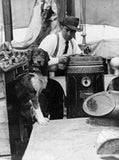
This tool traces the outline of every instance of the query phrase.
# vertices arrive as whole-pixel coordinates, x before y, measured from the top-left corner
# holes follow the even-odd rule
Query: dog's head
[[[33,71],[38,70],[45,76],[46,76],[48,71],[48,66],[49,56],[47,52],[40,48],[40,50],[38,47],[36,50],[35,48],[32,52],[31,57],[29,64],[30,70],[35,70]]]

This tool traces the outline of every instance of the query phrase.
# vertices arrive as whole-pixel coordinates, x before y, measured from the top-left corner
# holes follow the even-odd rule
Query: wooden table
[[[97,155],[96,150],[97,152],[97,147],[96,142],[98,135],[103,129],[110,129],[110,126],[98,126],[87,123],[88,118],[76,118],[74,119],[53,120],[52,120],[45,126],[40,126],[36,123],[34,124],[32,132],[27,148],[23,157],[22,160],[102,160],[101,155]]]

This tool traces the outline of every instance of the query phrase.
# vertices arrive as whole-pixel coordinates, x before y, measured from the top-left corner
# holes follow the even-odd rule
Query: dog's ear
[[[44,51],[46,63],[47,62],[50,60],[48,53],[45,51]]]
[[[30,65],[34,64],[33,63],[33,59],[34,53],[36,53],[38,49],[36,45],[35,45],[30,48],[31,50],[31,51],[28,56],[29,64]]]
[[[27,55],[28,60],[29,64],[32,64],[33,63],[32,60],[33,55],[34,51],[38,48],[38,46],[34,44],[33,44],[29,47],[29,51]]]

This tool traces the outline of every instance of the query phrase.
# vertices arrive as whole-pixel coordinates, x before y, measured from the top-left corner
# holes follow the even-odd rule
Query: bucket
[[[115,119],[119,119],[119,91],[112,90],[107,92],[111,95],[112,95],[115,101],[116,105],[113,111],[109,116],[110,117]]]
[[[97,117],[106,116],[108,115],[109,117],[118,118],[119,120],[119,104],[118,106],[119,102],[118,98],[119,96],[119,91],[118,93],[114,92],[100,92],[95,94],[94,94],[90,96],[85,100],[83,104],[83,108],[84,112],[86,112],[88,115]]]

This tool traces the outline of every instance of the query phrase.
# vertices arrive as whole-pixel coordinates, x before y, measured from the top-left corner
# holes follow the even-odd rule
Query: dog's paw
[[[41,118],[43,119],[39,118],[41,119],[37,119],[38,124],[41,125],[46,125],[49,121],[49,119],[47,118]]]

